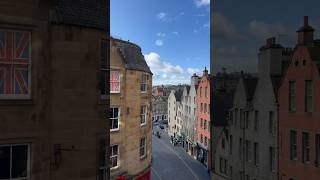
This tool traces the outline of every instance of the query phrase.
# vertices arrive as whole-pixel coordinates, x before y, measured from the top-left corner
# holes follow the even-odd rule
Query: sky
[[[210,0],[110,0],[110,20],[111,36],[135,43],[139,45],[148,65],[153,73],[153,85],[172,84],[190,84],[190,79],[193,73],[201,75],[204,68],[209,69],[210,63]]]
[[[265,39],[273,36],[277,38],[277,42],[281,43],[284,47],[295,47],[297,36],[296,32],[303,24],[303,16],[309,16],[309,24],[315,28],[315,38],[320,38],[320,14],[318,8],[320,5],[320,0],[309,0],[307,1],[295,0],[216,0],[211,13],[211,29],[213,30],[212,55],[212,70],[214,74],[224,68],[229,72],[234,71],[257,72],[257,56],[259,48],[265,44]]]

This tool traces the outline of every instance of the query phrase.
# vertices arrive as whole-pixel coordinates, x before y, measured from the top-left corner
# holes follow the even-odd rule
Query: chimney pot
[[[308,26],[308,16],[304,16],[304,26]]]

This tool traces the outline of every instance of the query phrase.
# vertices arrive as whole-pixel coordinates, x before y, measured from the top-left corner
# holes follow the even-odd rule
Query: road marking
[[[158,173],[157,173],[155,169],[151,167],[151,169],[160,180],[162,180],[162,179]]]
[[[199,179],[192,169],[188,166],[188,165],[177,153],[164,143],[159,140],[158,141],[162,144],[168,149],[174,153],[184,164],[189,170],[196,179],[199,180]],[[154,139],[156,139],[155,137]]]

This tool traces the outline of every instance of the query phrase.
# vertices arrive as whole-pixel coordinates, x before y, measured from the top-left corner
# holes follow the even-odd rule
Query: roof
[[[243,79],[245,91],[246,93],[247,100],[250,100],[248,101],[252,100],[257,84],[258,80],[258,78],[255,78],[251,77],[249,78],[245,78]]]
[[[186,85],[187,93],[188,95],[190,91],[190,86],[188,85]]]
[[[276,99],[278,99],[277,94],[278,96],[278,91],[281,85],[282,80],[282,76],[271,76],[271,81],[273,89]]]
[[[125,67],[126,69],[137,70],[147,72],[152,74],[152,73],[149,67],[146,62],[139,46],[133,43],[117,39],[112,38],[113,41],[116,42],[117,46],[119,49],[125,61]]]
[[[222,126],[227,126],[228,122],[228,112],[231,107],[232,109],[233,101],[233,94],[225,91],[216,91],[213,93],[212,100],[211,114],[212,118],[213,126],[217,127]]]
[[[183,94],[183,91],[181,89],[177,89],[179,90],[176,90],[174,94],[176,99],[176,101],[181,101],[181,98]]]
[[[53,9],[50,15],[50,23],[65,24],[79,26],[98,29],[106,31],[108,30],[107,25],[107,13],[108,9],[107,5],[107,1],[103,0],[76,0],[78,1],[70,0],[53,0]]]

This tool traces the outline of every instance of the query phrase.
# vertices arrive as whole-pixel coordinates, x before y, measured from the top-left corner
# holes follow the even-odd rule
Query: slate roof
[[[243,79],[246,95],[248,101],[252,100],[257,84],[258,80],[258,78],[247,78]]]
[[[107,25],[107,21],[108,21],[107,17],[108,9],[106,0],[76,0],[78,1],[70,0],[53,0],[53,7],[52,11],[50,15],[50,23],[63,24],[72,25],[85,27],[98,29],[106,31],[108,30]]]
[[[125,61],[125,68],[128,69],[142,71],[147,72],[152,74],[152,73],[149,67],[146,62],[139,46],[133,43],[117,39],[112,38],[115,43],[116,41],[117,46]]]
[[[228,112],[231,107],[232,109],[233,103],[233,94],[225,91],[215,91],[212,96],[211,118],[213,123],[213,126],[217,127],[222,126],[227,126],[228,122]]]
[[[180,90],[175,91],[174,96],[175,94],[176,101],[181,101],[181,98],[183,94],[183,91],[179,89]]]

